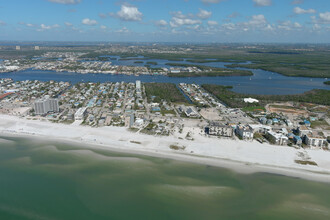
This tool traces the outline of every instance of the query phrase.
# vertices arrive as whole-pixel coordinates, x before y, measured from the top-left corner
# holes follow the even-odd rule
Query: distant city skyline
[[[129,42],[183,42],[228,43],[233,42],[242,43],[246,42],[265,43],[330,43],[330,5],[328,0],[183,0],[133,0],[119,1],[65,0],[12,0],[0,2],[0,41],[90,41]]]

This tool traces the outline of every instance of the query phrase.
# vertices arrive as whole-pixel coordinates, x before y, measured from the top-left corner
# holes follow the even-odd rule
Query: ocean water
[[[165,159],[117,153],[106,150],[24,138],[0,137],[0,219],[155,219],[291,219],[330,219],[330,184],[309,181],[284,176],[261,173],[246,175],[236,173],[225,169]]]

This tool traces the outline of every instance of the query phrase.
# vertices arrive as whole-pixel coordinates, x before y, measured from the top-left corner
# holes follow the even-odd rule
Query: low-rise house
[[[298,129],[298,133],[300,137],[307,135],[309,132],[310,134],[310,129],[309,129],[304,125],[300,126]]]
[[[293,140],[296,145],[301,145],[302,144],[302,140],[299,136],[295,136],[294,135]]]
[[[236,134],[244,140],[253,140],[253,133],[254,135],[252,127],[248,125],[238,125],[236,128]]]
[[[292,127],[293,125],[293,123],[288,119],[285,120],[285,121],[288,127]]]
[[[232,127],[228,125],[224,125],[216,122],[211,122],[209,126],[205,127],[205,133],[209,134],[210,135],[221,136],[228,137],[232,137],[233,135],[233,129]]]
[[[307,120],[304,120],[304,122],[305,126],[310,127],[311,126],[311,122]]]
[[[318,132],[314,131],[305,135],[304,140],[305,144],[312,147],[321,147],[325,146],[327,141],[325,137],[324,137],[322,132]]]
[[[284,135],[281,133],[277,133],[273,131],[268,131],[266,135],[270,142],[274,144],[281,145],[287,145],[288,143],[288,137]]]
[[[185,112],[186,116],[189,117],[198,117],[199,116],[197,112],[191,107],[188,107]]]
[[[86,112],[87,108],[85,107],[81,108],[79,108],[75,114],[74,116],[75,120],[83,120],[85,115],[86,115]]]

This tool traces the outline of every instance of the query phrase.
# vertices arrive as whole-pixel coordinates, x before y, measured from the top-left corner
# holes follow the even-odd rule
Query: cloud
[[[296,22],[292,25],[296,28],[301,28],[302,26],[300,23]]]
[[[289,21],[279,22],[279,26],[278,24],[277,28],[280,29],[288,31],[300,29],[303,27],[300,23],[296,22],[292,23],[292,22],[288,20]]]
[[[231,18],[236,18],[240,16],[241,15],[237,12],[234,12],[226,17]]]
[[[120,20],[127,21],[141,21],[143,16],[143,14],[139,11],[137,7],[128,5],[122,5],[121,8],[122,9],[115,14],[114,13],[110,13],[110,16],[119,18]]]
[[[3,26],[7,24],[3,21],[1,20],[0,20],[0,26]]]
[[[201,19],[207,19],[211,17],[212,13],[211,11],[203,10],[204,9],[199,9],[199,14],[198,12],[196,16]]]
[[[295,7],[293,10],[294,13],[297,14],[312,14],[316,13],[316,10],[314,9],[308,9],[306,10],[299,7]]]
[[[295,0],[291,2],[291,4],[296,5],[304,3],[304,0]]]
[[[158,27],[159,26],[163,27],[168,25],[167,21],[163,20],[158,20],[160,21],[156,21],[155,23]]]
[[[190,13],[190,14],[185,15],[180,11],[176,11],[178,12],[171,12],[172,16],[170,23],[170,26],[173,27],[179,27],[185,25],[193,25],[200,24],[203,22],[201,21],[202,20],[195,18],[199,16]]]
[[[317,24],[330,24],[330,12],[325,12],[323,13],[319,13],[318,17],[316,16],[311,16],[312,23]]]
[[[107,15],[103,13],[100,13],[98,14],[100,18],[106,18],[107,16]]]
[[[61,26],[57,24],[51,25],[49,25],[41,24],[39,29],[37,29],[37,31],[41,31],[50,30],[55,28],[59,28]]]
[[[101,25],[100,28],[104,30],[108,28],[104,25]]]
[[[81,2],[81,0],[47,0],[50,2],[62,4],[77,4]]]
[[[265,15],[260,14],[258,15],[253,15],[251,19],[247,22],[244,23],[247,25],[256,27],[257,26],[265,25],[267,22],[265,17],[263,16]]]
[[[64,22],[64,24],[68,27],[74,26],[73,25],[73,24],[69,22]]]
[[[272,0],[253,0],[253,1],[255,4],[255,6],[261,6],[259,7],[268,6],[272,5]]]
[[[210,20],[208,21],[207,22],[209,26],[215,26],[219,24],[217,23],[219,22]]]
[[[319,13],[320,21],[323,23],[330,23],[330,12],[325,12],[323,13]]]
[[[36,25],[29,23],[22,22],[18,22],[18,24],[23,25],[25,25],[27,27],[32,27],[36,26]]]
[[[170,22],[171,27],[178,27],[184,25],[192,25],[199,24],[203,23],[201,21],[197,19],[183,18],[176,17],[172,17],[172,18]]]
[[[329,22],[330,24],[330,12],[323,12],[325,13],[321,13],[319,14],[321,21],[328,23]]]
[[[93,26],[99,23],[95,20],[92,20],[88,18],[86,18],[82,20],[82,24],[86,25]]]
[[[222,1],[225,1],[223,0],[200,0],[204,3],[207,4],[214,4],[218,3]]]
[[[123,27],[123,28],[116,31],[114,32],[119,33],[129,33],[130,31],[125,27]]]

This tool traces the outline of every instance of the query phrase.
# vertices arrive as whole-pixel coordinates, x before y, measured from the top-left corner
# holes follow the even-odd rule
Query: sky
[[[0,40],[5,41],[97,41],[120,42],[173,42],[238,43],[242,42],[265,43],[330,43],[330,0],[113,0],[0,0]]]

